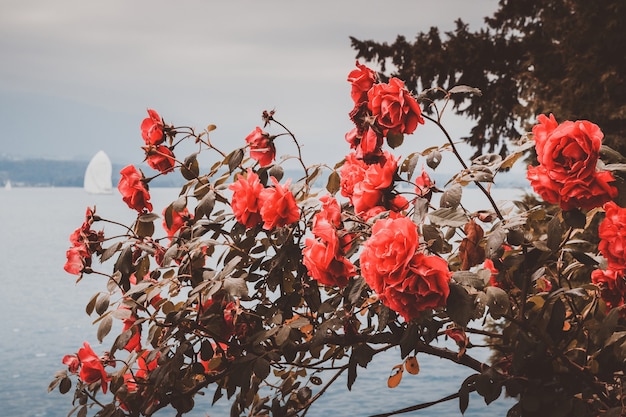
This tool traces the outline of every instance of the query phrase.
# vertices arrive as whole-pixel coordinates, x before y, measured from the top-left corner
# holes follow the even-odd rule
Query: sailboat
[[[11,181],[7,179],[5,183],[4,189],[8,191],[12,189]]]
[[[87,192],[95,194],[107,194],[112,193],[112,163],[108,156],[104,151],[101,150],[96,153],[90,161],[85,172],[84,181],[84,188]]]

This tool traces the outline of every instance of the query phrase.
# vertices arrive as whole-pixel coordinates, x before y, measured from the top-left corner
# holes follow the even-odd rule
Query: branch
[[[452,400],[458,398],[460,394],[458,392],[453,394],[449,395],[438,400],[415,405],[400,409],[385,413],[378,414],[369,416],[370,417],[387,417],[399,414],[406,413],[423,409],[427,408],[440,403]],[[475,387],[470,387],[469,392],[475,391]]]

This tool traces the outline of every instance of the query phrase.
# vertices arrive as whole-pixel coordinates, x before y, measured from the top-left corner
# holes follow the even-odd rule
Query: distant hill
[[[13,159],[6,157],[0,157],[0,186],[10,179],[13,186],[24,187],[83,187],[84,174],[89,161],[61,160],[35,159]],[[170,187],[182,185],[186,181],[179,175],[169,175],[156,178],[149,185],[160,187]],[[118,184],[120,176],[119,172],[125,165],[113,163],[113,169],[112,180],[114,185]],[[148,166],[138,165],[147,175],[153,172]]]
[[[0,187],[9,179],[13,186],[24,187],[83,187],[83,179],[88,161],[38,159],[14,159],[0,155]],[[524,174],[510,172],[499,174],[496,178],[496,187],[503,188],[529,187]],[[181,187],[186,181],[179,173],[156,177],[150,184],[151,187]],[[444,188],[446,183],[451,177],[450,173],[435,172],[432,177],[438,187]],[[113,180],[114,187],[119,181],[119,172],[125,165],[113,163]],[[285,178],[298,178],[302,177],[302,170],[285,172]],[[146,165],[136,165],[147,175],[153,175],[154,171]],[[316,182],[316,186],[324,187],[327,179],[322,178]]]

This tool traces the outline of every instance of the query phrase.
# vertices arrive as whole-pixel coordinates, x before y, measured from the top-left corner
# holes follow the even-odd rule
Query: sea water
[[[2,288],[0,303],[0,416],[63,417],[72,409],[72,394],[61,395],[58,390],[48,393],[47,388],[55,372],[66,368],[61,362],[63,355],[75,353],[87,340],[98,354],[108,349],[113,341],[108,338],[101,345],[96,338],[96,327],[92,323],[95,317],[86,316],[85,306],[93,294],[106,288],[101,276],[87,275],[79,282],[63,270],[69,235],[83,223],[86,206],[96,206],[98,215],[129,224],[136,215],[123,203],[117,191],[109,195],[92,195],[79,188],[15,188],[0,191],[0,284]],[[387,379],[394,365],[402,363],[398,349],[376,356],[366,369],[358,368],[358,377],[351,391],[347,391],[345,374],[314,404],[307,416],[318,417],[331,414],[335,417],[366,416],[439,399],[457,391],[462,381],[474,371],[441,359],[421,354],[417,356],[421,369],[418,375],[405,375],[400,385],[392,390],[387,387]],[[503,416],[515,402],[502,397],[487,407],[478,395],[472,394],[466,416]],[[224,398],[211,408],[212,395],[196,396],[196,407],[188,416],[228,416],[229,402]],[[460,416],[457,399],[403,416]],[[150,193],[157,213],[177,197],[177,189],[153,188]],[[487,206],[477,189],[466,189],[464,200],[471,210]],[[512,189],[493,190],[495,200],[509,200],[520,196],[521,191]],[[157,416],[175,415],[171,408],[160,411]],[[489,352],[479,352],[480,360],[486,360]],[[105,233],[111,226],[104,225]],[[103,226],[99,222],[96,231]]]

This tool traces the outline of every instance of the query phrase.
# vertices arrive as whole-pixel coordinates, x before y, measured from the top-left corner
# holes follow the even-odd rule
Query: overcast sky
[[[224,1],[107,0],[103,1],[67,0],[0,0],[0,153],[21,157],[42,157],[58,159],[88,159],[102,148],[116,163],[142,162],[139,126],[148,108],[154,108],[169,122],[201,128],[213,122],[218,128],[210,138],[228,150],[241,146],[246,135],[261,123],[260,116],[264,109],[276,109],[276,117],[292,129],[304,146],[305,163],[335,163],[349,151],[343,135],[352,127],[347,115],[352,106],[346,76],[354,68],[356,52],[350,47],[349,37],[392,42],[400,33],[409,39],[433,26],[449,31],[459,16],[475,30],[497,9],[497,0],[398,0],[380,1],[358,0],[274,1],[270,0]],[[419,128],[410,140],[431,140],[437,132]],[[405,143],[399,152],[407,154],[424,148]],[[295,149],[286,142],[278,151],[293,154]],[[460,128],[454,134],[466,135],[466,126],[456,123]]]

